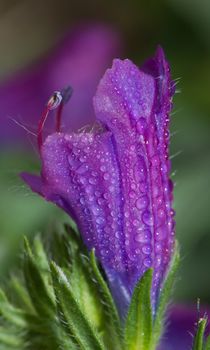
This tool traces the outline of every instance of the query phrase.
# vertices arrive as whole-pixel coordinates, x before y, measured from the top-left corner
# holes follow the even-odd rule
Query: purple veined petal
[[[87,25],[81,25],[72,29],[66,33],[65,37],[42,59],[38,62],[10,77],[0,85],[0,101],[1,109],[0,114],[1,128],[0,133],[1,143],[10,144],[15,141],[24,142],[27,132],[20,126],[14,123],[10,118],[12,118],[24,126],[29,130],[36,133],[37,125],[37,121],[47,100],[54,90],[60,90],[69,85],[73,87],[74,92],[70,102],[69,102],[64,111],[63,122],[65,126],[65,130],[76,130],[94,120],[94,113],[92,105],[92,98],[95,92],[98,81],[106,68],[116,54],[120,53],[120,40],[118,34],[112,29],[104,25],[95,23]]]
[[[124,264],[123,237],[121,228],[122,224],[122,213],[120,210],[121,202],[119,184],[119,174],[111,138],[113,136],[108,132],[98,132],[95,134],[91,133],[67,134],[56,133],[48,137],[42,147],[41,155],[43,160],[42,179],[38,182],[36,177],[23,174],[23,178],[33,190],[64,209],[77,223],[84,240],[89,249],[94,247],[97,255],[104,267],[109,267],[120,271],[124,271]]]
[[[41,195],[43,195],[43,183],[41,177],[36,175],[29,174],[24,172],[24,173],[21,174],[22,179],[28,184],[29,184],[32,191],[37,193]]]
[[[121,189],[125,199],[123,207],[125,217],[123,231],[126,238],[126,252],[129,259],[129,267],[132,271],[134,266],[138,266],[138,271],[133,274],[133,285],[148,267],[154,267],[153,292],[152,298],[154,309],[156,304],[160,285],[169,263],[174,243],[174,222],[173,218],[174,212],[171,207],[172,193],[169,177],[170,166],[168,156],[169,131],[168,127],[172,96],[169,69],[162,50],[159,48],[154,58],[140,69],[128,60],[115,60],[111,69],[107,70],[98,87],[94,102],[96,116],[113,134],[116,150],[118,156],[121,179]]]
[[[167,320],[168,327],[166,327],[166,331],[162,338],[162,340],[157,350],[177,350],[177,349],[181,350],[192,349],[193,337],[196,331],[196,325],[198,321],[198,318],[203,316],[204,314],[208,316],[210,313],[209,307],[207,308],[202,308],[199,313],[196,309],[196,306],[176,305],[170,308]],[[207,328],[207,335],[210,331],[210,327],[208,323]]]

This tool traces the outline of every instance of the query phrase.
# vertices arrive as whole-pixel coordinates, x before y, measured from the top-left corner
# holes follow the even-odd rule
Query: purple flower
[[[65,126],[73,130],[94,119],[94,112],[91,100],[101,76],[107,66],[120,50],[120,41],[117,33],[105,25],[99,24],[93,24],[89,25],[81,25],[73,30],[69,31],[66,35],[50,53],[45,58],[1,83],[0,88],[0,106],[1,104],[0,119],[1,124],[0,135],[1,143],[4,142],[10,144],[14,141],[23,141],[25,138],[26,131],[10,119],[12,118],[33,132],[36,132],[37,116],[40,114],[47,99],[53,90],[61,89],[70,83],[74,88],[74,93],[70,102],[64,112],[64,120]]]
[[[203,316],[204,314],[209,315],[210,311],[202,308],[198,314],[196,307],[192,307],[181,305],[176,305],[178,306],[173,306],[170,310],[168,317],[168,326],[162,340],[158,350],[181,350],[192,349],[193,337],[195,335],[197,323],[199,318]],[[210,330],[209,324],[207,326],[207,335]]]
[[[97,123],[91,129],[87,128],[82,131],[73,133],[54,133],[46,138],[40,149],[40,155],[42,162],[41,177],[27,174],[22,174],[23,178],[33,190],[65,210],[76,222],[88,249],[95,248],[96,254],[106,272],[113,295],[122,313],[127,309],[136,282],[149,267],[154,267],[154,272],[152,294],[153,309],[155,309],[160,287],[169,264],[174,244],[174,212],[171,206],[172,198],[172,184],[169,178],[170,164],[168,157],[169,131],[169,115],[172,105],[172,96],[174,92],[174,85],[170,78],[169,66],[164,56],[162,49],[158,48],[155,57],[147,61],[144,66],[140,69],[129,60],[114,59],[112,68],[108,69],[99,84],[94,100],[94,105]]]

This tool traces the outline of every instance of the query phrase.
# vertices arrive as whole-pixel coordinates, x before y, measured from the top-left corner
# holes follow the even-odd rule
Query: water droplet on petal
[[[143,231],[144,232],[138,234],[135,236],[135,240],[140,243],[145,243],[150,242],[152,237],[151,232],[150,230],[147,230]]]
[[[149,267],[147,268],[151,267],[152,263],[152,259],[148,257],[144,259],[143,262],[144,266]]]
[[[105,223],[105,219],[102,217],[100,216],[96,218],[96,223],[100,225],[104,224]]]
[[[136,124],[137,129],[140,135],[141,133],[141,135],[144,134],[145,131],[147,127],[147,123],[145,119],[146,118],[140,117]]]
[[[155,237],[156,241],[160,241],[165,239],[167,236],[167,232],[168,234],[167,229],[167,227],[165,226],[160,226],[155,232]]]
[[[145,224],[149,226],[152,226],[153,224],[153,217],[150,211],[146,210],[147,211],[144,211],[142,215],[142,219]]]
[[[88,179],[88,182],[93,185],[96,185],[97,183],[97,178],[93,177],[92,177]]]
[[[154,167],[158,167],[160,163],[160,160],[158,155],[154,155],[151,159],[151,162]]]
[[[104,173],[103,178],[105,179],[103,180],[108,180],[110,176],[108,173]]]
[[[137,199],[136,203],[136,207],[141,210],[142,209],[146,208],[148,206],[149,202],[149,200],[147,196],[145,195],[143,196],[138,199]]]
[[[148,255],[151,254],[152,250],[152,246],[148,244],[146,246],[145,244],[142,248],[142,251],[143,253]]]

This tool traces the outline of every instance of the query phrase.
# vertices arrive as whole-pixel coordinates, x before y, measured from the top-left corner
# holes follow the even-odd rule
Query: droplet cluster
[[[90,133],[80,134],[74,134],[69,135],[59,134],[54,134],[48,137],[43,148],[43,157],[45,160],[43,172],[44,178],[52,185],[56,188],[56,191],[62,199],[60,202],[60,206],[64,205],[64,209],[68,212],[71,212],[70,208],[65,206],[68,202],[74,212],[76,221],[83,235],[85,241],[89,248],[95,247],[98,256],[104,263],[109,265],[116,269],[122,270],[124,267],[124,249],[122,223],[122,218],[123,212],[121,208],[122,196],[120,192],[119,179],[119,170],[117,166],[110,133],[104,133],[95,135]]]
[[[98,89],[99,98],[95,97],[95,108],[101,121],[105,123],[113,133],[115,139],[120,168],[122,192],[124,193],[124,223],[125,247],[128,261],[127,265],[130,271],[136,268],[133,278],[133,284],[149,266],[154,268],[153,289],[153,296],[154,304],[158,295],[162,280],[169,264],[174,244],[174,212],[171,207],[172,199],[172,187],[169,179],[170,165],[168,158],[169,130],[169,119],[168,114],[171,107],[171,88],[168,67],[163,61],[159,52],[156,75],[159,79],[155,79],[150,75],[139,71],[129,60],[121,61],[116,60],[111,70],[107,72]]]

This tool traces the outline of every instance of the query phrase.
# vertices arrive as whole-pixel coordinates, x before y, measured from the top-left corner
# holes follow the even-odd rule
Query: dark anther
[[[63,104],[66,104],[69,100],[71,97],[73,93],[73,88],[70,86],[65,87],[67,88],[62,89],[61,93],[62,97],[63,101],[62,99]]]

